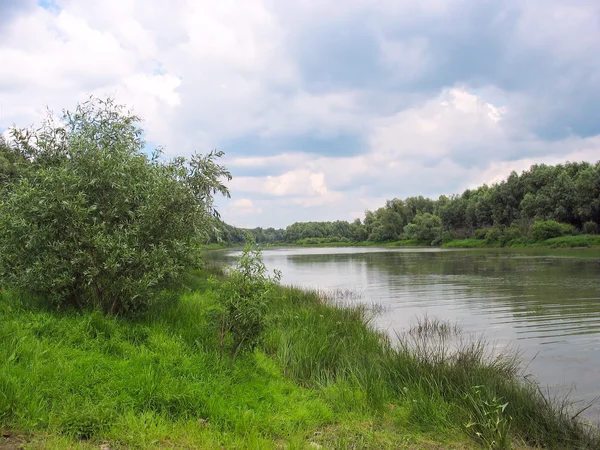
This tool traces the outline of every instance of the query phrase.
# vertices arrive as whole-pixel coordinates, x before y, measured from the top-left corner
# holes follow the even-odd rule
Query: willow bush
[[[50,114],[39,129],[14,130],[10,151],[19,156],[18,175],[4,193],[0,207],[0,273],[3,285],[31,294],[53,307],[98,308],[109,314],[131,314],[141,311],[161,299],[165,288],[197,263],[196,244],[208,231],[216,212],[212,203],[216,194],[230,195],[222,179],[231,180],[231,174],[216,161],[223,153],[214,151],[204,155],[195,154],[188,160],[181,158],[164,161],[159,150],[146,154],[140,119],[110,99],[91,98],[71,112],[65,111],[59,121]]]

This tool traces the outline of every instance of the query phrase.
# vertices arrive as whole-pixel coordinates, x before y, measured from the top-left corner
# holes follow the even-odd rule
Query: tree
[[[228,196],[229,192],[220,179],[231,179],[230,173],[215,161],[223,154],[214,151],[204,155],[193,155],[188,162],[183,157],[161,163],[159,150],[150,157],[145,153],[139,119],[111,100],[91,98],[71,112],[65,111],[61,122],[54,122],[50,116],[39,130],[16,130],[14,134],[16,149],[31,162],[31,169],[23,173],[0,206],[0,273],[3,283],[37,296],[54,306],[95,307],[112,314],[134,313],[161,299],[163,290],[197,263],[196,243],[207,234],[217,212],[212,205],[216,193]]]

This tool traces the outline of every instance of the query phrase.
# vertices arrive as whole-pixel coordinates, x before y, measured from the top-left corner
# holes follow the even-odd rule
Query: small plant
[[[482,393],[482,386],[474,386],[471,391],[466,393],[464,398],[469,405],[469,422],[464,425],[468,431],[476,436],[483,444],[487,449],[505,449],[510,448],[510,443],[509,434],[512,417],[506,416],[505,412],[508,402],[503,403],[501,398],[495,396],[490,400],[486,399]]]
[[[273,276],[269,276],[266,267],[261,258],[261,250],[255,247],[255,242],[250,238],[235,268],[230,270],[224,282],[211,277],[210,281],[216,293],[219,303],[218,318],[220,354],[222,358],[225,347],[229,345],[231,349],[231,361],[233,362],[240,352],[246,350],[253,350],[260,341],[266,328],[269,297],[279,283],[281,276],[280,271],[274,271]]]

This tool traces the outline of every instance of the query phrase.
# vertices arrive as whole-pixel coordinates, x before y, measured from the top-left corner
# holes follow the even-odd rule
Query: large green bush
[[[91,98],[71,112],[65,112],[60,123],[48,118],[39,130],[15,130],[13,151],[28,161],[0,204],[0,271],[2,283],[34,295],[53,307],[73,306],[78,308],[93,307],[112,314],[133,313],[144,309],[160,298],[164,288],[197,262],[195,248],[198,240],[208,231],[214,215],[213,200],[215,194],[230,195],[220,180],[224,177],[230,179],[231,175],[215,161],[222,153],[212,152],[204,156],[195,155],[188,161],[180,157],[168,162],[161,161],[160,152],[154,152],[151,157],[146,154],[139,119],[112,101]]]
[[[576,234],[576,229],[571,225],[562,223],[552,220],[546,220],[544,221],[539,221],[535,222],[530,231],[531,236],[534,241],[538,242],[553,238]]]

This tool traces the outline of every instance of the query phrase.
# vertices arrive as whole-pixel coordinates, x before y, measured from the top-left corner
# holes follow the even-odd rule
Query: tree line
[[[600,223],[600,162],[593,164],[586,162],[568,162],[556,165],[535,164],[520,174],[513,171],[506,180],[499,183],[466,190],[461,194],[443,195],[436,200],[419,196],[403,199],[393,198],[374,211],[367,210],[363,220],[326,222],[296,222],[283,229],[267,228],[241,229],[222,223],[216,228],[220,231],[213,238],[234,244],[244,242],[246,234],[250,234],[259,243],[288,243],[369,242],[379,243],[405,240],[434,245],[453,240],[470,238],[485,239],[490,243],[502,244],[511,241],[537,241],[572,234],[597,234]]]

